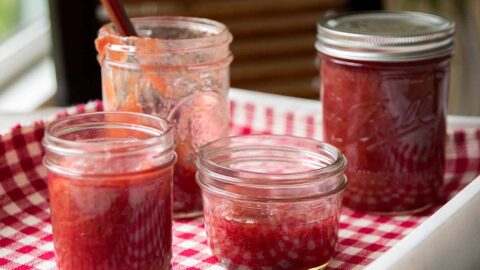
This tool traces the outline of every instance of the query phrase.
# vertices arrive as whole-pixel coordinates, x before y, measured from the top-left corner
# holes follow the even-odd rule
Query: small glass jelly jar
[[[172,256],[172,196],[173,166],[175,161],[174,142],[171,126],[166,120],[143,114],[133,113],[98,112],[78,115],[55,121],[47,128],[43,142],[45,149],[44,163],[48,171],[48,185],[52,227],[57,266],[59,270],[118,270],[169,269]]]
[[[320,59],[320,88],[323,107],[323,132],[325,141],[338,147],[350,162],[346,173],[350,182],[345,192],[344,204],[355,209],[380,214],[404,214],[422,211],[435,203],[443,179],[445,155],[446,121],[451,52],[453,47],[454,24],[440,17],[428,14],[412,12],[365,12],[330,17],[318,25],[318,37],[316,45]]]
[[[197,180],[202,189],[204,206],[205,226],[209,245],[215,257],[229,269],[323,269],[328,263],[335,251],[343,190],[347,183],[344,173],[346,161],[340,151],[331,145],[306,138],[287,136],[263,135],[244,136],[223,138],[202,147],[199,153]]]
[[[100,29],[96,43],[99,61],[101,65],[104,108],[108,111],[126,111],[141,112],[161,117],[170,121],[174,128],[178,160],[175,166],[174,181],[174,218],[184,218],[198,216],[202,210],[200,189],[195,181],[195,162],[198,148],[206,143],[227,135],[229,120],[228,98],[229,80],[229,65],[233,59],[229,47],[232,37],[226,26],[218,22],[206,19],[186,17],[147,17],[132,19],[139,37],[120,37],[112,24],[107,24]]]

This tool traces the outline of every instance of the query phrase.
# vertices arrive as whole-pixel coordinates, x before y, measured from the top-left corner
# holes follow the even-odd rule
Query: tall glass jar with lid
[[[324,140],[340,148],[350,162],[347,172],[350,183],[345,193],[344,204],[353,208],[381,214],[398,214],[422,211],[430,206],[437,200],[444,173],[447,101],[449,85],[450,62],[453,45],[454,24],[446,19],[428,14],[412,12],[388,12],[384,11],[347,14],[331,17],[319,23],[316,46],[320,59],[320,85],[323,113]]]

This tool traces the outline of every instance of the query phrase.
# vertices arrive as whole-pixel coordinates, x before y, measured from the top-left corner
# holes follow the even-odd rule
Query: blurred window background
[[[44,0],[0,0],[0,111],[31,111],[46,103],[55,92],[56,88],[55,72],[53,62],[50,56],[51,45],[50,22],[48,10],[48,2]]]
[[[177,15],[205,17],[224,22],[235,36],[231,47],[235,57],[231,70],[232,86],[259,91],[291,96],[318,99],[318,68],[316,64],[316,52],[313,45],[316,37],[316,22],[328,14],[348,11],[384,9],[421,11],[440,15],[456,22],[457,30],[452,76],[449,113],[465,115],[480,115],[480,0],[285,0],[122,0],[130,17],[162,15]],[[93,42],[100,26],[108,21],[104,12],[97,0],[68,1],[58,0],[0,0],[0,45],[13,44],[9,50],[0,49],[0,111],[33,109],[40,104],[66,105],[101,98],[100,73]],[[29,29],[31,33],[21,41],[16,36]],[[17,105],[15,98],[26,105]],[[52,55],[55,65],[49,60]],[[56,80],[52,67],[55,66]]]

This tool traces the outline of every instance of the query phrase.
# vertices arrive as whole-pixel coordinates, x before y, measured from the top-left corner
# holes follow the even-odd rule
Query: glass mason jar
[[[107,24],[100,29],[96,44],[102,71],[103,103],[106,111],[126,111],[141,112],[161,117],[169,120],[174,128],[178,160],[175,166],[174,181],[174,218],[199,216],[202,210],[200,190],[195,181],[195,162],[198,148],[206,143],[228,135],[229,115],[227,94],[229,87],[229,65],[233,59],[229,47],[232,37],[226,26],[213,20],[185,17],[148,17],[133,19],[133,23],[140,37],[119,37],[112,24]]]
[[[437,199],[444,172],[447,102],[449,83],[450,62],[453,45],[454,24],[440,17],[416,12],[368,12],[342,15],[328,18],[318,25],[318,37],[316,45],[320,59],[320,88],[323,105],[323,126],[324,140],[338,147],[350,162],[346,173],[350,182],[345,192],[344,204],[355,209],[381,214],[402,214],[421,211],[432,205]]]
[[[94,269],[113,270],[170,269],[170,261],[172,257],[172,198],[173,166],[175,161],[174,140],[170,124],[165,120],[147,115],[135,113],[108,113],[100,112],[79,115],[65,118],[52,123],[46,130],[43,142],[45,149],[44,163],[48,170],[48,184],[54,245],[58,270],[90,270]]]
[[[343,190],[347,182],[344,173],[346,161],[340,151],[333,146],[310,139],[288,136],[262,135],[230,137],[217,140],[202,147],[199,153],[197,180],[202,189],[206,232],[209,246],[217,259],[229,269],[323,269],[328,263],[335,251]]]

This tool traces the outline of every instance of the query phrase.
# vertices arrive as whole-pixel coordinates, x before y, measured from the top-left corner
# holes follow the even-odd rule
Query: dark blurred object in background
[[[49,0],[53,44],[52,49],[56,70],[57,84],[57,90],[56,105],[66,105],[86,102],[93,99],[101,99],[101,94],[100,69],[96,57],[96,52],[94,43],[100,24],[97,18],[95,11],[99,4],[98,0],[67,1],[63,0]]]
[[[375,10],[379,10],[383,9],[383,1],[379,0],[353,0],[349,1],[349,9],[352,11],[364,11]]]

